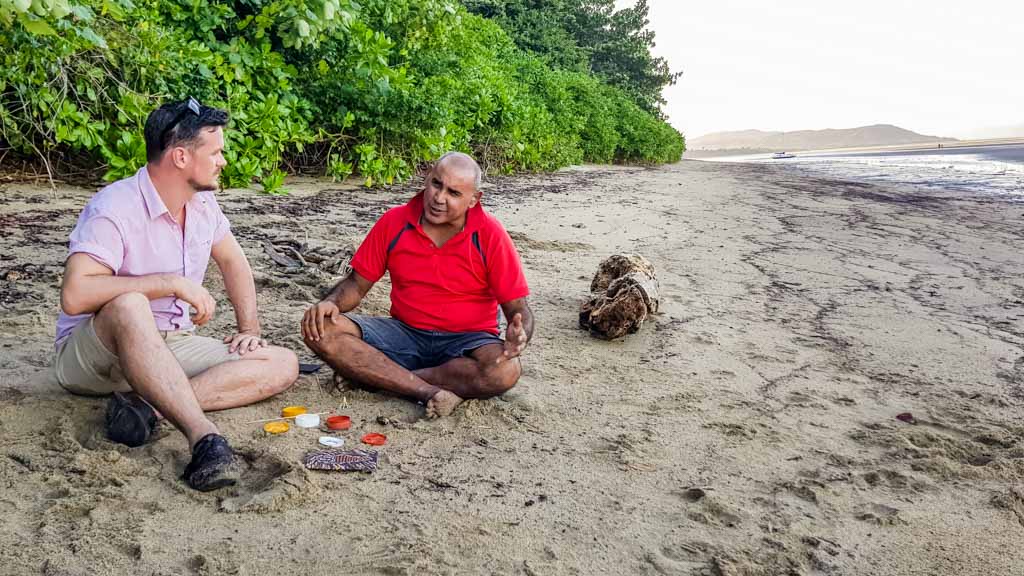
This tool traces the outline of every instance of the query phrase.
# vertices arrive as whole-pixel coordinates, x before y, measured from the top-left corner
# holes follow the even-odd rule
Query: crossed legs
[[[390,359],[382,352],[363,341],[360,327],[345,316],[337,316],[337,322],[325,322],[325,332],[319,341],[304,338],[306,345],[341,375],[369,387],[399,395],[414,398],[427,404],[427,417],[447,416],[466,398],[486,398],[501,394],[513,387],[521,376],[521,365],[518,359],[498,362],[504,347],[499,344],[489,344],[472,351],[470,357],[456,358],[436,367],[410,371]]]
[[[246,405],[267,398],[288,388],[297,379],[297,358],[291,351],[278,347],[261,348],[233,361],[217,365],[189,379],[157,330],[147,298],[139,293],[128,293],[111,300],[94,317],[93,324],[100,341],[117,356],[126,379],[133,389],[187,437],[190,447],[207,434],[218,433],[217,427],[203,414],[207,410],[217,410]]]

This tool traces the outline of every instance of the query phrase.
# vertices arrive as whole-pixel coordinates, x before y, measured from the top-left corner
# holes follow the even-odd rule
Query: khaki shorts
[[[70,393],[95,396],[132,390],[123,375],[118,358],[104,346],[95,331],[92,318],[75,327],[70,335],[57,348],[52,367],[57,382]],[[239,359],[238,353],[228,353],[229,345],[218,339],[194,335],[192,330],[160,332],[168,347],[179,363],[187,376],[191,378],[218,364]]]

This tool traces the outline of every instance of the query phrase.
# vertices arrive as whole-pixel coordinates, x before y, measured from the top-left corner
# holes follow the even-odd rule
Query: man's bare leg
[[[432,384],[450,391],[464,398],[487,398],[502,394],[513,387],[521,374],[521,366],[518,358],[500,361],[505,346],[496,343],[483,346],[472,351],[468,357],[456,358],[436,367],[426,368],[413,371],[419,377]]]
[[[92,322],[100,341],[119,358],[122,371],[133,389],[185,435],[191,447],[206,435],[218,433],[216,426],[206,418],[187,377],[157,330],[147,297],[139,293],[126,293],[112,300],[101,308]]]
[[[448,416],[465,398],[482,398],[499,394],[512,387],[519,376],[519,361],[496,362],[504,347],[496,344],[485,346],[473,352],[474,357],[455,359],[439,367],[410,372],[362,340],[361,329],[353,322],[342,315],[336,324],[328,323],[323,337],[319,341],[305,340],[306,345],[333,368],[345,377],[377,389],[417,399],[426,403],[428,417]]]
[[[305,337],[305,344],[336,371],[345,377],[371,387],[403,396],[415,398],[426,403],[443,390],[425,381],[391,360],[381,352],[363,341],[361,329],[347,317],[339,316],[337,323],[328,322],[323,336],[318,342]]]
[[[448,415],[466,399],[489,398],[503,393],[515,386],[521,374],[521,364],[518,358],[499,361],[503,354],[504,346],[499,344],[489,344],[472,351],[470,357],[456,358],[436,367],[427,368],[413,371],[415,375],[427,382],[443,389],[427,403],[427,414],[431,417]]]
[[[298,379],[298,359],[292,351],[280,347],[272,346],[245,353],[244,357],[214,366],[193,377],[190,382],[192,390],[201,409],[205,411],[213,411],[249,405],[275,395],[289,388]]]

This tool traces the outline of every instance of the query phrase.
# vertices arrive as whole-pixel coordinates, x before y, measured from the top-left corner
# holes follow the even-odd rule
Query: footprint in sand
[[[294,465],[277,456],[261,450],[240,449],[235,452],[242,470],[238,484],[226,490],[226,496],[221,500],[220,509],[225,512],[274,512],[293,505],[319,492],[310,481],[307,470]]]
[[[687,503],[687,517],[692,520],[706,525],[733,528],[739,526],[744,519],[741,511],[735,510],[715,497],[708,495],[704,489],[698,488],[689,488],[675,493]]]
[[[899,510],[893,507],[883,504],[873,503],[868,505],[863,509],[855,514],[855,519],[883,526],[905,525],[907,522],[899,517]]]
[[[992,497],[991,503],[995,507],[1011,511],[1016,517],[1021,526],[1024,527],[1024,487],[1013,487],[1006,493],[998,494]]]
[[[956,477],[971,478],[1001,478],[1016,481],[1024,480],[1024,476],[1015,462],[1020,459],[1017,452],[1024,433],[1020,430],[974,424],[971,432],[930,420],[916,418],[914,424],[902,424],[896,425],[873,423],[863,424],[863,430],[852,432],[851,437],[862,444],[879,447],[887,451],[889,457],[898,460],[908,460],[913,462],[912,469],[943,479]]]

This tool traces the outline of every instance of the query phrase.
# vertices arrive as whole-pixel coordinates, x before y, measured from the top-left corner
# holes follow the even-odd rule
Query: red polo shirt
[[[497,308],[499,304],[528,296],[529,290],[515,246],[500,222],[485,211],[480,203],[468,211],[465,228],[438,249],[419,224],[423,209],[422,192],[404,205],[389,209],[372,228],[351,261],[351,267],[368,281],[377,282],[387,270],[391,277],[391,315],[414,328],[447,332],[485,331],[498,335]]]

